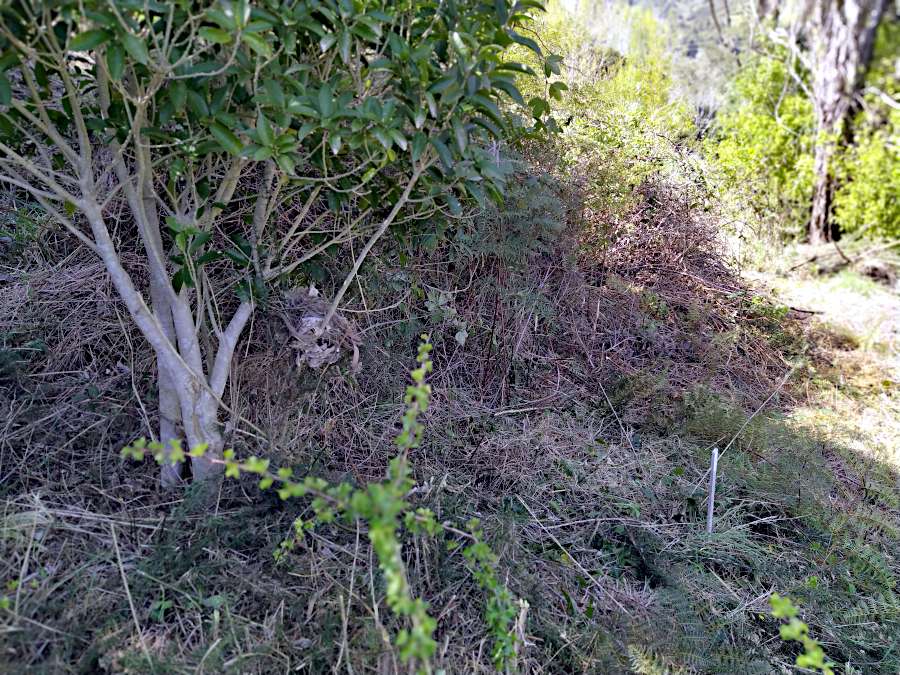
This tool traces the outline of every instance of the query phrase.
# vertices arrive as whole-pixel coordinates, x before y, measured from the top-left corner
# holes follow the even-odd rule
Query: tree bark
[[[181,434],[178,427],[181,417],[178,395],[172,374],[168,371],[164,358],[157,354],[158,407],[159,421],[159,441],[165,445],[181,440]],[[151,308],[159,321],[162,331],[173,346],[176,339],[171,307],[169,282],[158,275],[151,275],[150,288]],[[142,192],[143,207],[142,216],[146,220],[145,227],[147,235],[154,237],[154,243],[162,251],[162,243],[157,206],[152,190],[152,182],[145,176]],[[160,471],[160,485],[165,488],[175,487],[181,482],[184,468],[181,462],[170,464],[162,464]]]
[[[165,445],[182,438],[177,427],[181,417],[178,400],[178,394],[174,384],[174,380],[168,371],[164,358],[157,354],[158,407],[159,421],[159,441]],[[152,308],[167,338],[174,343],[174,328],[167,297],[156,288],[156,284],[151,281],[151,300]],[[160,472],[160,485],[165,488],[174,487],[182,481],[183,467],[181,463],[162,465]]]
[[[872,46],[877,28],[884,11],[886,0],[816,0],[813,10],[813,76],[812,87],[816,126],[814,166],[814,184],[811,215],[808,228],[809,243],[816,244],[832,239],[831,205],[834,188],[833,166],[835,153],[855,94],[858,90],[872,53]]]

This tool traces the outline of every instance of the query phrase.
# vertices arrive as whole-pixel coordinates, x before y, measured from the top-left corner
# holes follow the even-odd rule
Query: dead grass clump
[[[86,471],[104,486],[104,457],[140,430],[152,411],[154,361],[117,297],[100,263],[85,251],[77,250],[55,264],[32,265],[21,270],[0,286],[0,347],[5,367],[0,377],[0,405],[5,423],[1,438],[0,473],[3,491],[9,495],[39,487],[63,486]]]
[[[766,398],[786,370],[784,356],[768,337],[772,327],[764,324],[754,310],[751,291],[728,265],[715,223],[691,207],[686,197],[664,186],[646,185],[638,192],[643,199],[627,217],[602,225],[607,243],[599,252],[592,250],[588,239],[582,257],[586,278],[591,284],[582,297],[581,307],[594,310],[588,315],[572,315],[579,336],[584,336],[584,351],[590,362],[627,376],[651,372],[665,377],[665,393],[674,400],[697,384],[740,398],[742,404],[752,408]],[[665,398],[654,397],[642,405],[665,405]]]
[[[529,605],[521,613],[518,673],[772,672],[791,664],[794,655],[779,648],[776,623],[765,615],[771,589],[797,597],[830,657],[851,660],[869,672],[890,672],[896,661],[882,638],[900,615],[892,584],[900,571],[891,552],[896,473],[885,470],[873,482],[826,433],[813,433],[778,413],[793,400],[785,395],[748,422],[748,415],[777,390],[791,359],[806,350],[785,307],[756,297],[725,264],[714,227],[678,193],[659,185],[642,187],[639,204],[627,215],[584,214],[574,196],[547,173],[520,172],[512,183],[506,206],[457,223],[443,243],[431,248],[411,236],[402,265],[396,244],[381,246],[344,309],[359,327],[362,371],[353,372],[349,356],[319,370],[301,367],[273,307],[261,307],[240,347],[227,397],[226,436],[239,455],[259,454],[296,472],[359,484],[383,477],[402,410],[400,402],[421,332],[433,336],[435,368],[424,443],[411,455],[417,482],[409,498],[456,528],[476,516],[499,559],[498,578]],[[383,603],[383,585],[362,527],[338,522],[305,535],[278,565],[273,555],[297,518],[311,515],[307,500],[280,501],[248,480],[226,483],[213,513],[199,513],[190,494],[160,494],[153,465],[122,465],[118,449],[153,424],[152,363],[128,326],[120,327],[115,298],[87,259],[76,256],[0,288],[0,300],[9,308],[2,331],[24,330],[4,345],[19,349],[40,334],[48,347],[30,354],[2,384],[4,506],[0,550],[8,611],[0,617],[8,640],[2,658],[19,668],[103,672],[403,672],[389,638],[400,628]],[[439,540],[409,535],[403,541],[411,586],[438,619],[436,667],[451,673],[491,673],[491,638],[484,619],[485,597],[458,552]],[[722,459],[714,536],[704,534],[705,478],[711,444],[734,441]],[[860,616],[874,602],[884,629],[867,637],[844,616]],[[79,312],[69,317],[64,293],[72,296]],[[853,511],[854,517],[836,518],[836,505]],[[101,395],[78,398],[93,384]]]

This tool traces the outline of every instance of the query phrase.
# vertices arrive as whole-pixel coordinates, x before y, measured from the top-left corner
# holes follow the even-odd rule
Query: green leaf
[[[511,29],[507,29],[507,35],[515,42],[524,46],[532,51],[540,57],[542,53],[540,46],[532,39],[524,36]]]
[[[198,257],[195,261],[195,266],[200,267],[204,265],[221,259],[224,254],[220,251],[209,251]]]
[[[429,108],[429,112],[434,119],[437,119],[439,110],[436,101],[434,97],[431,93],[426,91],[424,95]]]
[[[272,79],[268,79],[264,84],[264,88],[272,106],[279,110],[284,110],[286,106],[286,102],[284,90],[276,80]]]
[[[402,132],[397,129],[389,129],[388,132],[393,141],[402,151],[406,150],[408,146],[408,142],[406,136]]]
[[[9,105],[12,99],[12,95],[10,83],[4,72],[0,72],[0,105]]]
[[[453,119],[452,126],[456,142],[460,153],[464,153],[468,143],[468,135],[464,126],[457,119]]]
[[[448,75],[441,78],[435,82],[428,88],[428,92],[432,94],[437,94],[446,90],[455,83],[457,82],[457,77]]]
[[[206,11],[206,18],[216,23],[223,28],[231,30],[235,30],[237,26],[234,15],[233,10],[226,13],[216,8],[212,8]]]
[[[172,276],[172,284],[175,291],[179,293],[183,286],[190,288],[194,286],[193,280],[187,267],[182,267]]]
[[[328,51],[337,41],[337,36],[333,33],[326,33],[320,40],[319,44],[321,52],[324,53]]]
[[[349,64],[350,60],[351,44],[351,35],[349,31],[342,31],[340,38],[340,50],[341,58],[344,63]]]
[[[110,33],[102,29],[93,29],[76,35],[69,43],[69,49],[73,51],[87,51],[93,49],[107,41],[110,37]]]
[[[244,150],[243,145],[237,136],[228,128],[218,122],[214,122],[209,128],[210,132],[213,136],[228,153],[237,156]]]
[[[440,158],[446,170],[451,170],[453,166],[453,161],[452,156],[446,144],[441,140],[437,138],[433,138],[429,141],[437,151]]]
[[[265,146],[272,146],[274,142],[274,133],[268,120],[260,110],[257,116],[256,132],[260,143]]]
[[[462,210],[461,205],[459,201],[453,193],[448,191],[445,196],[445,199],[448,205],[448,207],[452,215],[456,216],[460,216],[462,214]]]
[[[317,128],[317,125],[313,123],[308,122],[303,124],[297,133],[296,137],[298,142],[303,141],[311,132]]]
[[[454,48],[460,55],[464,57],[468,57],[469,53],[469,49],[458,32],[453,31],[450,36],[450,41]]]
[[[387,133],[382,129],[377,127],[372,129],[372,134],[387,151],[392,147],[393,141]]]
[[[199,118],[204,118],[209,117],[209,108],[205,98],[198,92],[195,90],[191,89],[187,91],[186,97],[188,108],[193,114]]]
[[[324,84],[318,92],[318,98],[319,110],[323,118],[327,118],[331,116],[333,112],[333,108],[332,91],[330,85]]]
[[[540,118],[544,113],[550,111],[549,105],[543,98],[535,97],[528,101],[528,106],[531,108],[533,116],[536,118]]]
[[[169,92],[169,99],[177,112],[181,112],[185,107],[187,96],[187,86],[183,80],[175,80],[171,85]]]
[[[289,155],[278,155],[275,159],[277,165],[282,171],[289,175],[293,175],[295,171],[295,160]]]
[[[510,71],[533,76],[535,75],[534,70],[528,66],[515,62],[505,62],[497,66],[496,70],[503,71]]]
[[[146,43],[140,38],[126,31],[122,37],[122,42],[125,49],[132,58],[140,64],[145,65],[149,62],[149,55]]]
[[[562,92],[567,91],[568,87],[565,83],[558,81],[550,84],[549,91],[549,95],[553,98],[557,100],[562,100]]]
[[[515,102],[524,107],[526,105],[523,96],[517,87],[510,82],[502,79],[492,79],[492,85],[496,88],[504,92],[512,98]]]
[[[185,226],[180,222],[173,216],[167,216],[165,219],[165,223],[172,232],[177,233],[181,232]]]
[[[551,74],[560,75],[561,71],[560,65],[563,60],[562,56],[553,54],[547,57],[545,64],[545,74],[549,77]]]
[[[482,189],[477,185],[471,181],[466,181],[465,186],[467,192],[476,199],[478,203],[482,208],[486,208],[488,201]]]
[[[200,249],[211,237],[211,232],[201,232],[195,236],[189,247],[189,252],[193,253]]]
[[[477,94],[469,98],[476,106],[487,114],[493,121],[499,125],[503,126],[503,119],[500,110],[494,101],[485,96],[480,94]]]
[[[256,34],[244,34],[243,39],[255,53],[265,58],[271,58],[273,54],[271,45],[262,37]]]
[[[231,34],[225,30],[217,28],[207,27],[203,27],[199,29],[198,33],[201,38],[216,44],[228,44],[232,42],[233,38]]]
[[[270,158],[274,155],[274,148],[265,146],[261,146],[256,148],[254,152],[251,154],[251,158],[255,161],[263,161]]]
[[[769,598],[769,602],[772,609],[772,615],[777,618],[791,618],[797,615],[798,612],[796,607],[790,599],[791,598],[785,598],[774,592]]]
[[[106,56],[106,63],[111,78],[116,81],[120,80],[124,72],[124,62],[125,52],[121,45],[117,44],[113,44],[107,49]]]
[[[427,138],[424,133],[419,132],[413,137],[412,146],[412,158],[413,162],[418,162],[419,159],[427,144]]]
[[[19,63],[19,59],[18,55],[15,51],[9,50],[0,57],[0,72],[4,72],[13,66]]]
[[[492,137],[499,139],[501,139],[504,135],[501,127],[485,117],[477,116],[471,120],[473,123],[487,130]]]

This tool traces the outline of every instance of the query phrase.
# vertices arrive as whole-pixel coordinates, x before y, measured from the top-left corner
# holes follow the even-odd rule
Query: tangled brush
[[[359,355],[360,336],[355,326],[336,311],[327,324],[323,325],[330,308],[331,303],[322,297],[313,284],[307,288],[293,289],[284,294],[279,305],[275,310],[292,338],[291,347],[294,351],[298,368],[305,365],[313,369],[317,369],[336,363],[347,350],[352,351],[351,371],[357,372],[360,366]]]

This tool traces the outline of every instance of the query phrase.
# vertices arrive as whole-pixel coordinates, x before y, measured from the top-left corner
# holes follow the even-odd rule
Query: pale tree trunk
[[[159,440],[164,446],[182,439],[178,427],[181,417],[178,400],[178,394],[172,374],[167,370],[164,357],[157,355],[158,403],[159,425]],[[151,276],[150,287],[151,307],[167,340],[174,346],[176,339],[169,294],[169,281],[156,274]],[[154,244],[162,250],[162,241],[159,229],[158,211],[149,181],[145,180],[143,191],[143,211],[147,221],[146,226],[155,238]],[[163,487],[174,487],[182,481],[183,467],[181,462],[162,465],[160,472],[160,482]]]
[[[35,112],[14,100],[16,110],[63,154],[67,162],[62,170],[43,165],[0,143],[0,179],[28,192],[62,225],[101,258],[113,284],[157,359],[159,392],[159,440],[164,443],[181,440],[185,451],[205,446],[205,454],[190,459],[194,481],[204,483],[207,493],[223,476],[223,438],[219,415],[234,353],[239,339],[255,308],[251,297],[242,301],[227,320],[221,313],[215,294],[225,292],[226,285],[215,286],[203,272],[194,275],[193,289],[173,289],[168,252],[161,232],[160,213],[166,213],[203,231],[210,231],[224,204],[231,203],[248,161],[230,157],[203,169],[219,186],[207,202],[215,206],[199,212],[191,183],[178,196],[156,191],[154,178],[167,170],[142,134],[159,78],[151,88],[125,92],[131,102],[130,136],[123,146],[112,136],[98,157],[84,111],[92,107],[82,104],[82,93],[70,76],[68,55],[61,48],[55,52],[54,71],[62,81],[74,130],[72,140],[60,133],[49,115],[41,91],[26,67],[23,72]],[[256,195],[252,223],[254,273],[267,282],[289,274],[304,262],[332,246],[352,240],[353,230],[368,211],[329,238],[286,262],[285,258],[314,227],[302,228],[321,188],[314,189],[287,234],[272,247],[262,247],[269,219],[279,203],[283,181],[273,181],[276,165],[270,160]],[[401,196],[361,250],[321,323],[326,328],[373,245],[388,229],[408,201],[419,177],[437,160],[432,153],[418,162]],[[121,260],[107,218],[114,223],[124,222],[130,237],[133,224],[146,255],[149,278],[149,305]],[[98,74],[96,94],[103,117],[108,110],[110,98],[103,60],[96,62]],[[164,467],[159,479],[165,487],[181,481],[181,467]],[[86,219],[90,232],[85,232],[68,213],[70,205]],[[109,209],[110,202],[117,193],[123,195],[128,209]],[[107,186],[110,167],[119,181],[113,192]],[[207,331],[215,340],[206,342]],[[262,260],[259,251],[269,249]]]
[[[818,244],[831,239],[831,206],[834,187],[833,162],[851,105],[871,56],[875,34],[887,0],[816,0],[812,11],[813,41],[812,64],[813,68],[812,87],[816,126],[814,169],[815,179],[808,233],[810,243]]]
[[[178,401],[178,397],[173,378],[166,368],[164,358],[157,354],[158,403],[159,425],[159,441],[165,445],[180,439],[178,425],[181,418]],[[174,330],[168,300],[163,289],[159,289],[157,282],[151,282],[151,298],[152,308],[167,339],[174,344]],[[160,474],[160,482],[163,487],[173,487],[181,481],[183,467],[181,463],[163,465]]]

